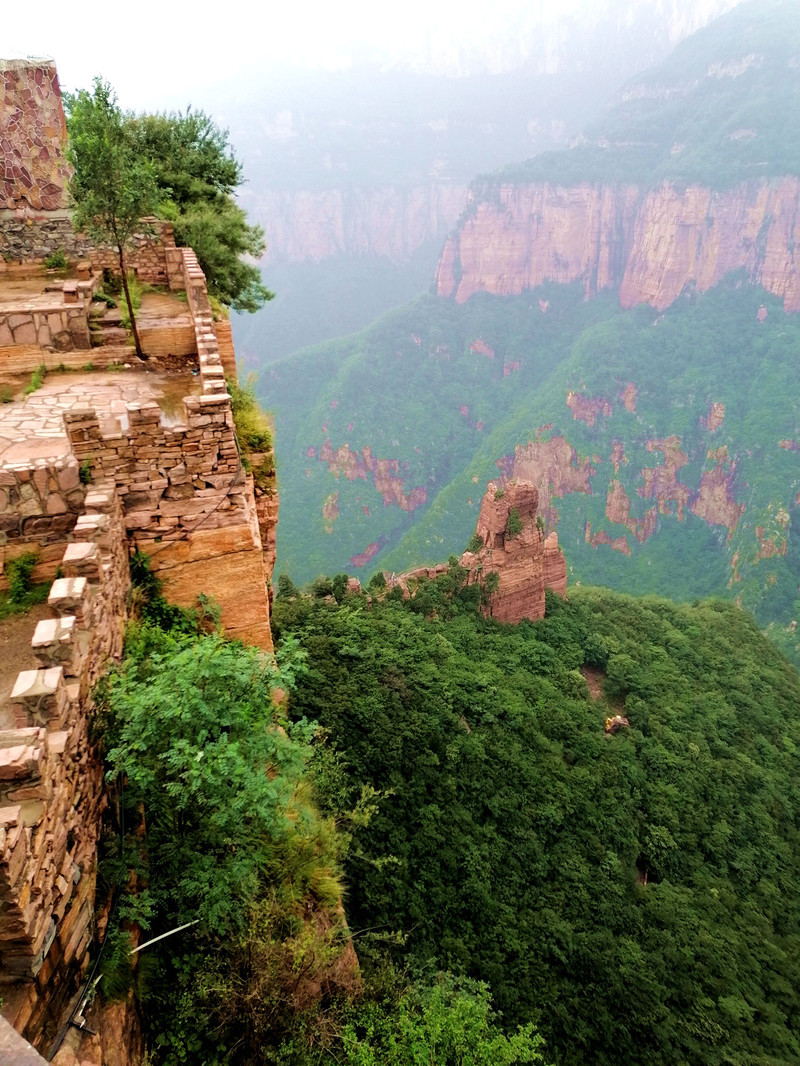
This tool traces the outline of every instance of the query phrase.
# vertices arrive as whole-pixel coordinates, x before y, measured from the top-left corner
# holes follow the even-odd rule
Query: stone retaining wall
[[[43,350],[54,352],[85,351],[91,348],[86,308],[82,303],[64,304],[63,299],[54,299],[52,306],[38,306],[35,310],[22,308],[9,312],[0,312],[0,350],[19,346],[34,345]]]
[[[47,213],[0,212],[0,278],[2,278],[2,260],[9,264],[22,263],[33,264],[40,263],[55,252],[62,250],[69,261],[88,260],[96,272],[101,274],[106,267],[119,276],[118,250],[110,246],[95,245],[86,235],[75,233],[67,211]],[[168,263],[167,250],[176,248],[172,223],[154,218],[142,219],[149,229],[133,236],[126,254],[127,265],[144,283],[173,286],[175,268]],[[180,266],[176,278],[181,279]]]
[[[3,1015],[20,1032],[36,1043],[46,1023],[57,1024],[78,983],[93,935],[94,884],[97,840],[104,797],[101,763],[94,752],[88,726],[93,712],[92,689],[111,661],[121,656],[129,578],[122,509],[111,484],[98,485],[85,497],[85,508],[61,557],[62,577],[53,583],[48,601],[52,617],[38,623],[31,644],[40,668],[21,672],[10,697],[15,728],[0,731],[0,983],[4,999]]]

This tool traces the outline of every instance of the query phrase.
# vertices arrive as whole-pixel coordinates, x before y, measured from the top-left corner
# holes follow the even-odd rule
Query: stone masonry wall
[[[27,205],[36,210],[56,210],[66,206],[65,199],[69,168],[61,151],[66,138],[66,126],[55,65],[44,61],[27,60],[13,61],[2,60],[0,64],[0,88],[2,92],[0,111],[0,167],[0,208],[14,209]]]
[[[99,484],[86,496],[84,513],[79,517],[61,560],[62,577],[53,583],[48,601],[52,617],[37,624],[31,645],[40,668],[21,672],[10,697],[14,726],[0,731],[0,987],[4,999],[3,1016],[36,1044],[46,1024],[57,1025],[82,973],[93,934],[96,846],[104,798],[101,763],[94,753],[88,725],[93,712],[92,689],[111,661],[121,656],[129,578],[122,509],[111,484]]]
[[[86,235],[76,233],[66,211],[41,216],[22,211],[13,213],[0,211],[0,278],[2,278],[2,259],[8,264],[41,262],[56,251],[63,251],[69,261],[88,260],[97,273],[102,274],[104,268],[109,268],[114,274],[119,275],[118,253],[115,248],[95,244]],[[167,250],[176,248],[172,223],[154,218],[145,218],[147,230],[133,236],[126,254],[127,265],[144,282],[156,285],[170,285],[173,279],[168,264]],[[180,266],[172,259],[178,273],[176,278],[181,279]]]
[[[63,554],[65,544],[84,508],[86,488],[80,481],[78,464],[72,455],[58,460],[37,459],[31,464],[5,464],[0,470],[0,588],[6,587],[3,573],[6,562],[28,551],[35,550],[39,558],[32,578],[38,582],[52,579]]]

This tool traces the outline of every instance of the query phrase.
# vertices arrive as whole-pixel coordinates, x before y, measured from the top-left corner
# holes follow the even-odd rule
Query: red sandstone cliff
[[[406,260],[425,243],[439,240],[455,224],[466,202],[467,190],[463,184],[432,182],[426,185],[409,188],[347,189],[337,188],[322,190],[266,191],[258,196],[258,214],[263,219],[270,258],[291,262],[320,261],[338,255],[382,255],[397,263]]]
[[[498,482],[490,482],[482,502],[476,532],[483,545],[477,552],[464,552],[460,564],[469,570],[469,583],[481,583],[487,592],[485,613],[501,622],[516,623],[524,619],[537,620],[545,615],[545,587],[564,595],[566,591],[566,563],[558,544],[557,533],[551,533],[546,540],[537,519],[540,492],[529,481],[513,480],[501,487]]]
[[[586,183],[567,188],[545,184],[503,185],[485,198],[473,195],[472,209],[445,244],[436,274],[437,293],[463,303],[478,290],[503,295],[518,294],[547,280],[565,283],[583,281],[587,294],[618,286],[623,308],[645,302],[663,311],[688,284],[703,292],[718,283],[730,270],[745,269],[748,278],[784,300],[786,311],[800,311],[800,179],[786,178],[745,183],[719,193],[696,185],[681,190],[667,183],[648,192],[631,185],[597,185]]]

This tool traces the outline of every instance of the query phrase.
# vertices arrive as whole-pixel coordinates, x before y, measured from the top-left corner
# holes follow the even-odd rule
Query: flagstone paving
[[[134,370],[114,372],[50,373],[42,387],[22,400],[0,405],[0,465],[26,463],[38,459],[55,459],[68,455],[70,450],[62,418],[66,411],[90,407],[97,411],[103,435],[116,435],[128,428],[127,403],[155,400],[162,409],[162,424],[175,425],[185,421],[183,397],[201,392],[200,378],[191,374],[152,373]]]

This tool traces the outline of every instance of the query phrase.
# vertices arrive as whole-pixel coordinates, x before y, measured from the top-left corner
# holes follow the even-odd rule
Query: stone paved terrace
[[[63,306],[63,278],[50,278],[41,271],[29,276],[13,276],[0,278],[0,312],[11,312],[21,309],[37,309]]]
[[[23,399],[0,405],[0,467],[7,464],[28,464],[37,459],[59,459],[69,454],[70,448],[63,421],[64,412],[89,407],[97,411],[104,435],[116,434],[128,428],[126,403],[156,401],[162,410],[162,424],[175,425],[185,422],[183,397],[201,392],[200,377],[185,373],[167,374],[133,369],[127,370],[71,373],[50,372],[41,388]]]

